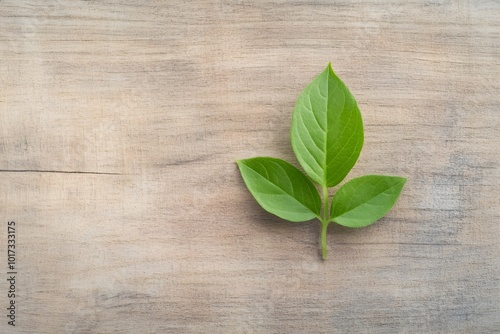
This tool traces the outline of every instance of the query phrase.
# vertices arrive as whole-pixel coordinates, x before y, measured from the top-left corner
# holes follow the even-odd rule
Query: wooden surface
[[[499,154],[500,2],[496,1],[230,1],[36,1],[0,0],[0,218],[2,222],[0,287],[1,333],[500,333],[500,233]],[[297,164],[288,141],[291,115],[298,93],[330,62],[357,98],[365,123],[365,144],[359,162],[347,178],[372,173],[408,176],[408,182],[399,201],[389,215],[371,227],[355,230],[334,226],[328,230],[329,259],[323,263],[319,254],[319,223],[289,224],[261,210],[245,187],[234,160],[261,155],[280,157]],[[7,221],[15,221],[17,246],[16,327],[7,326]]]

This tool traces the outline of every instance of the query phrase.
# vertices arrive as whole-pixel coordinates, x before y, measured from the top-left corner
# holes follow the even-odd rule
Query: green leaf
[[[327,68],[306,87],[299,97],[292,116],[291,141],[293,149],[301,166],[312,179],[323,186],[331,187],[340,183],[352,168],[360,155],[364,140],[362,118],[356,101],[344,83],[335,75],[329,63]]]
[[[249,190],[260,205],[267,211],[281,218],[294,222],[300,222],[309,220],[320,216],[321,201],[317,190],[310,180],[298,169],[287,162],[279,159],[264,157],[258,157],[249,159],[237,161],[242,176]]]
[[[367,175],[350,180],[339,188],[333,199],[330,212],[331,216],[330,220],[344,226],[356,228],[367,226],[373,223],[382,217],[392,208],[398,197],[407,179],[401,177],[377,175]]]

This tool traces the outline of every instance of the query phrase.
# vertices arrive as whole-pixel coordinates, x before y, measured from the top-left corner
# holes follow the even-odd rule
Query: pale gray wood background
[[[1,333],[491,333],[500,331],[499,87],[500,69],[500,3],[496,1],[230,1],[36,1],[0,0],[0,189],[1,249],[6,249],[6,222],[17,221],[17,327],[13,329],[6,325],[6,254],[1,256]],[[298,94],[330,61],[357,98],[364,117],[366,142],[358,164],[347,178],[370,173],[394,174],[409,177],[402,196],[388,216],[369,228],[354,230],[331,226],[328,235],[330,257],[325,263],[319,257],[319,223],[289,224],[261,210],[245,188],[234,160],[261,155],[280,157],[296,164],[289,141],[291,114]]]

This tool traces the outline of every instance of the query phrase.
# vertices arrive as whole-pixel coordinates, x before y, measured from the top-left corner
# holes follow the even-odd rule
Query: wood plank
[[[9,279],[6,252],[1,258],[1,333],[491,333],[500,330],[500,216],[499,171],[500,5],[495,1],[249,1],[47,1],[43,2],[4,0],[0,2],[0,218],[3,222],[0,244],[7,248],[7,221],[16,221],[16,329],[7,324]],[[408,176],[408,182],[395,208],[380,222],[358,231],[336,226],[328,230],[329,260],[320,260],[319,223],[289,224],[261,210],[245,187],[234,160],[254,156],[276,156],[296,164],[289,141],[290,116],[298,94],[329,61],[357,98],[365,123],[365,144],[359,162],[347,178],[372,173]]]

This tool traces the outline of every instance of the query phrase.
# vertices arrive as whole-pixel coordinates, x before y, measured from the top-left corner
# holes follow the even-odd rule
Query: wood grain
[[[500,5],[498,1],[246,1],[30,1],[0,0],[0,218],[3,223],[0,248],[7,248],[7,221],[17,222],[17,327],[7,326],[7,256],[1,255],[1,333],[492,333],[500,331],[500,214],[499,173]],[[331,226],[328,233],[329,261],[319,259],[319,223],[290,224],[266,213],[254,201],[238,173],[234,160],[259,155],[277,156],[295,163],[289,140],[291,113],[299,91],[330,62],[357,98],[365,123],[365,145],[359,161],[348,178],[375,172],[409,177],[400,201],[386,217],[370,227],[357,230]]]

